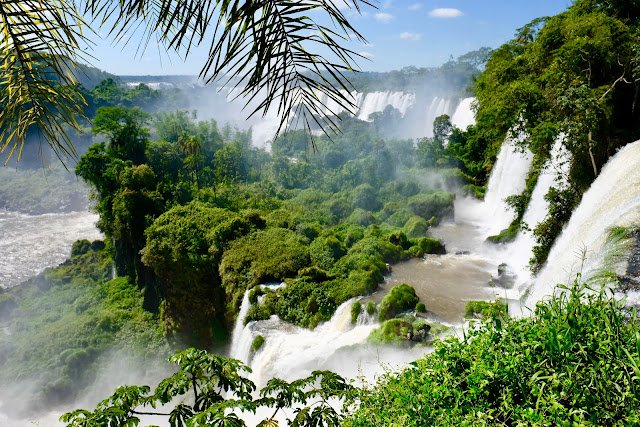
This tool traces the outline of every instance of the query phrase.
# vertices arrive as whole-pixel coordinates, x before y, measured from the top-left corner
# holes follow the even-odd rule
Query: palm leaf
[[[6,154],[6,161],[15,154],[19,159],[28,133],[32,129],[39,130],[60,159],[76,154],[67,134],[67,126],[78,128],[78,118],[82,113],[85,101],[76,89],[75,66],[81,41],[85,39],[82,29],[84,23],[73,5],[66,0],[40,1],[26,0],[0,0],[0,103],[3,107],[0,113],[0,153]]]

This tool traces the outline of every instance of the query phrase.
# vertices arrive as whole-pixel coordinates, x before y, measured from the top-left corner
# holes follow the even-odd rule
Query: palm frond
[[[220,80],[239,97],[244,97],[249,116],[266,113],[275,108],[280,120],[277,134],[292,124],[296,117],[310,133],[315,126],[326,132],[339,130],[335,118],[325,114],[326,107],[320,100],[322,94],[345,110],[352,111],[356,108],[350,95],[351,88],[343,72],[355,70],[359,54],[344,46],[351,40],[365,42],[364,38],[351,24],[343,12],[345,6],[360,12],[362,6],[374,6],[370,0],[133,0],[88,0],[85,11],[99,17],[102,24],[110,23],[110,33],[119,40],[127,42],[140,23],[144,23],[147,41],[155,34],[156,41],[186,57],[194,46],[209,42],[209,53],[199,75],[207,83]]]
[[[209,44],[209,54],[199,75],[207,84],[221,79],[246,101],[249,116],[275,110],[280,118],[278,134],[293,123],[301,123],[310,132],[317,127],[326,132],[339,130],[335,118],[325,114],[326,106],[320,101],[322,94],[345,110],[354,110],[349,83],[343,72],[355,70],[359,55],[345,46],[350,40],[364,41],[363,37],[349,22],[342,10],[346,6],[359,11],[363,5],[374,6],[367,0],[82,0],[81,13],[76,7],[76,0],[0,0],[0,153],[7,153],[7,159],[17,152],[19,158],[28,132],[37,128],[60,158],[76,154],[66,131],[67,127],[78,128],[85,101],[75,87],[74,65],[81,59],[81,44],[88,43],[83,31],[92,30],[82,19],[83,14],[94,18],[94,25],[107,28],[116,42],[127,43],[140,27],[145,33],[139,48],[144,49],[151,40],[186,57],[195,45]]]
[[[27,0],[0,0],[0,106],[0,153],[6,154],[6,162],[15,154],[19,159],[28,133],[33,128],[41,132],[58,157],[62,158],[76,154],[67,134],[66,126],[78,128],[78,118],[82,113],[85,101],[75,88],[75,60],[78,56],[80,41],[85,39],[82,30],[83,21],[74,6],[66,0],[41,1]]]

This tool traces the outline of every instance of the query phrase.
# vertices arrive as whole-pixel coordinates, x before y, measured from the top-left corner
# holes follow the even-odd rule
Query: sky
[[[562,12],[571,4],[571,0],[378,0],[376,8],[364,8],[362,15],[350,10],[344,11],[350,21],[367,39],[367,43],[353,43],[350,47],[370,60],[359,60],[359,67],[365,71],[387,71],[400,69],[406,66],[429,67],[441,65],[449,59],[482,47],[496,48],[512,38],[516,30],[537,17],[553,15]],[[116,44],[102,31],[102,37],[94,37],[95,44],[90,53],[95,58],[91,63],[101,69],[119,75],[197,75],[204,62],[208,50],[203,46],[194,50],[186,61],[174,55],[170,55],[152,44],[142,53],[137,50],[138,42],[135,34],[127,46]]]

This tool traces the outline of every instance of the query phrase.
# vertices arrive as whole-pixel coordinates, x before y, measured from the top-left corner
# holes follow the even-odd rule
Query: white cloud
[[[375,58],[375,56],[373,53],[365,51],[362,51],[358,54],[365,58],[370,59],[370,60]]]
[[[385,9],[390,8],[392,6],[393,2],[393,0],[387,0],[383,3],[382,8]]]
[[[418,33],[406,32],[402,32],[399,37],[403,40],[414,41],[418,41],[422,38],[422,34]]]
[[[380,12],[375,14],[375,18],[378,22],[387,23],[394,19],[394,16],[388,13],[382,12]]]
[[[422,4],[418,3],[413,3],[415,4],[411,4],[408,8],[408,10],[413,11],[417,11],[421,9],[422,8]]]
[[[460,17],[464,14],[461,10],[453,8],[437,8],[429,11],[429,16],[436,18],[441,18],[443,19]]]

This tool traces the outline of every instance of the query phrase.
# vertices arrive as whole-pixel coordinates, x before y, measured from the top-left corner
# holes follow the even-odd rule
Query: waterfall
[[[434,97],[428,105],[424,116],[419,117],[418,130],[417,137],[433,137],[433,123],[436,118],[444,114],[451,114],[451,99],[438,97]]]
[[[355,299],[350,300],[340,305],[331,319],[312,330],[299,327],[283,321],[274,315],[269,320],[253,321],[243,326],[242,314],[246,315],[249,306],[248,295],[246,293],[234,330],[230,356],[245,361],[250,358],[249,349],[255,336],[262,335],[265,339],[263,347],[255,353],[250,361],[250,365],[253,371],[250,378],[259,386],[263,386],[269,378],[276,377],[290,379],[302,377],[317,369],[335,369],[354,376],[363,362],[361,357],[345,357],[354,345],[365,343],[369,335],[379,324],[374,320],[353,325],[351,321],[351,306]]]
[[[485,228],[486,236],[494,235],[500,233],[503,229],[507,228],[514,218],[514,211],[509,209],[504,200],[509,196],[519,194],[525,189],[525,180],[530,169],[533,157],[530,151],[526,147],[524,152],[516,144],[517,140],[507,139],[502,145],[493,168],[488,184],[483,204],[475,213],[475,220]]]
[[[403,116],[407,111],[415,102],[416,97],[414,93],[396,92],[372,92],[365,95],[357,115],[360,120],[369,121],[371,113],[382,112],[389,105],[398,110]]]
[[[455,111],[451,117],[451,123],[456,127],[462,130],[466,130],[469,126],[475,124],[475,115],[473,109],[473,103],[477,100],[473,97],[469,97],[462,100],[458,105]]]
[[[377,323],[376,314],[375,312],[371,314],[368,313],[364,307],[363,308],[363,309],[360,313],[357,319],[356,325],[359,326],[363,326],[374,325]]]
[[[554,244],[549,254],[547,262],[536,278],[525,301],[525,306],[532,308],[541,299],[553,293],[557,283],[570,283],[580,271],[584,280],[591,278],[602,265],[606,251],[606,239],[609,229],[614,226],[627,226],[640,223],[640,146],[640,142],[635,142],[624,147],[609,160],[589,189],[584,195],[581,202],[563,231]]]
[[[250,349],[253,337],[249,334],[244,334],[245,328],[244,321],[250,307],[249,294],[250,290],[246,290],[244,294],[240,309],[234,327],[232,334],[231,346],[230,353],[231,357],[238,359],[245,363],[249,363],[250,353]]]
[[[564,137],[560,136],[554,143],[549,158],[542,168],[522,220],[531,231],[524,232],[520,231],[516,239],[509,247],[510,253],[508,262],[521,277],[520,282],[530,278],[528,264],[532,254],[532,250],[536,242],[532,233],[533,229],[547,217],[549,204],[544,198],[554,184],[558,186],[566,182],[571,154],[563,144]]]

